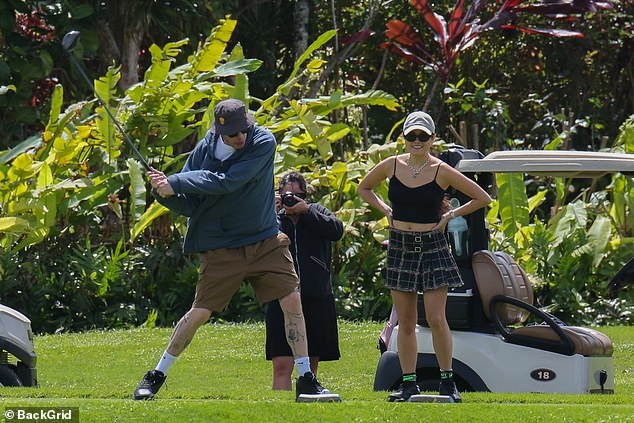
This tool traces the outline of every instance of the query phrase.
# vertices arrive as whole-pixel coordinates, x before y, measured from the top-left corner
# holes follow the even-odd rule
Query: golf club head
[[[80,31],[73,30],[65,34],[65,35],[62,40],[62,46],[66,51],[70,53],[74,47],[80,35]]]

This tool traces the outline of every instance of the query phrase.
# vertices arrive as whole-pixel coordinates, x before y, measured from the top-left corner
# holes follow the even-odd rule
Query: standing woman
[[[375,166],[360,183],[358,189],[359,195],[369,204],[384,213],[390,222],[390,231],[387,262],[386,287],[390,290],[399,321],[399,329],[397,342],[403,381],[398,391],[390,394],[387,401],[407,401],[411,395],[419,394],[420,390],[416,382],[417,342],[415,331],[418,316],[417,307],[418,292],[422,292],[427,321],[432,333],[433,346],[440,369],[440,395],[450,395],[455,402],[460,402],[461,398],[453,380],[452,359],[452,339],[445,313],[448,289],[463,285],[457,266],[449,248],[444,232],[447,224],[452,218],[469,214],[487,205],[491,200],[488,194],[474,182],[430,153],[435,134],[435,125],[431,115],[418,111],[409,114],[404,122],[403,133],[406,143],[406,153],[387,158]],[[454,210],[450,211],[444,193],[450,186],[472,199]],[[391,203],[391,207],[372,190],[385,179],[389,179],[388,197]]]

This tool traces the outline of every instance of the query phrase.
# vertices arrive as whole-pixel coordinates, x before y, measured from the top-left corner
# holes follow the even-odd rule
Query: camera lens
[[[284,206],[291,207],[297,204],[299,201],[295,198],[293,193],[289,192],[282,194],[281,199],[282,203]]]

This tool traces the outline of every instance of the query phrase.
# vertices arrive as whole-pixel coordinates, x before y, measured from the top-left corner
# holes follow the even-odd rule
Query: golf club
[[[81,32],[73,30],[69,32],[63,37],[62,46],[90,88],[93,94],[102,105],[120,132],[147,171],[151,170],[150,166],[141,154],[115,117],[103,99],[98,95],[94,89],[93,83],[87,75],[80,64],[71,52]]]

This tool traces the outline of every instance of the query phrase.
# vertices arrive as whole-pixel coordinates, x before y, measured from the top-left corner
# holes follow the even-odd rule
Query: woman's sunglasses
[[[430,140],[434,136],[429,134],[423,133],[410,133],[404,136],[405,140],[409,142],[413,142],[417,140],[417,139],[422,142],[426,142]]]

